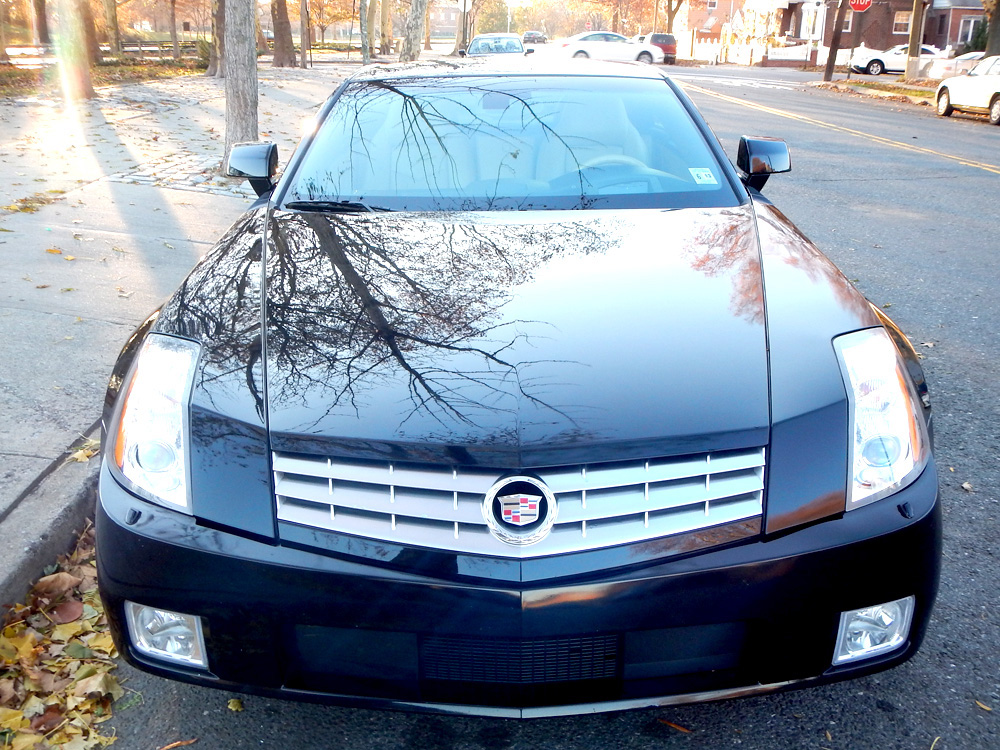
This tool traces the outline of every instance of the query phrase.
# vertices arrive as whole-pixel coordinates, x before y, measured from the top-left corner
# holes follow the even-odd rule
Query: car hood
[[[596,460],[625,459],[764,445],[768,438],[768,371],[760,256],[752,206],[716,209],[438,214],[371,213],[338,215],[273,210],[267,228],[265,335],[267,421],[274,450],[400,460],[447,460],[455,463],[519,468]]]

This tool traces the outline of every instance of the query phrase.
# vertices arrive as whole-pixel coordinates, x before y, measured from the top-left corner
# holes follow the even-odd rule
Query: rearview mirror
[[[743,136],[740,140],[737,158],[737,167],[743,174],[743,181],[749,187],[760,191],[771,174],[789,172],[791,168],[789,151],[785,142],[779,139],[760,137]]]

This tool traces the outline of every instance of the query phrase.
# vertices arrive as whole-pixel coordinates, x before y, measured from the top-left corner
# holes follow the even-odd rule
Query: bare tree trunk
[[[224,168],[233,145],[240,142],[258,140],[258,101],[256,47],[254,30],[256,3],[252,0],[228,0],[225,27],[224,62],[226,74],[225,79],[226,123]]]
[[[90,65],[93,65],[102,60],[102,54],[97,37],[93,13],[91,7],[89,0],[78,0],[79,13],[83,26],[85,38],[85,47]]]
[[[424,45],[423,49],[426,51],[430,51],[432,49],[431,44],[431,32],[430,19],[431,7],[429,2],[428,2],[424,20],[424,26],[425,30],[424,39]]]
[[[375,43],[377,37],[379,25],[379,17],[378,0],[368,0],[367,6],[367,27],[369,35],[369,45],[371,54],[374,55],[376,46]]]
[[[212,43],[210,49],[210,60],[206,75],[210,77],[225,78],[225,58],[224,54],[225,42],[225,0],[213,0],[212,7]]]
[[[89,63],[86,46],[86,39],[80,3],[75,0],[59,0],[58,6],[60,33],[59,55],[63,69],[63,83],[64,95],[67,100],[74,101],[93,98],[94,94],[90,73]]]
[[[371,62],[371,53],[369,33],[367,17],[367,0],[359,0],[359,19],[362,49],[362,61],[365,66]]]
[[[46,0],[31,0],[33,27],[33,42],[36,46],[41,45],[49,45],[51,42],[47,19]]]
[[[987,12],[988,25],[987,32],[987,42],[984,56],[1000,55],[1000,12],[998,12],[1000,5],[994,0],[985,0],[983,4]]]
[[[175,60],[180,60],[180,50],[177,32],[176,15],[176,0],[169,0],[169,14],[170,36],[173,48],[172,55]]]
[[[424,18],[427,6],[429,0],[412,0],[411,6],[405,22],[401,53],[399,58],[401,62],[416,61],[419,57]]]
[[[296,63],[290,23],[288,16],[286,0],[271,0],[272,25],[274,34],[273,67],[295,67]]]
[[[382,0],[381,6],[380,23],[380,52],[384,55],[391,54],[393,41],[392,24],[392,16],[391,12],[392,4],[389,0]]]
[[[304,70],[307,66],[307,57],[308,51],[311,47],[311,37],[309,19],[308,0],[301,0],[300,7],[300,67]]]
[[[258,55],[267,53],[270,51],[267,39],[263,32],[260,22],[259,16],[255,13],[255,22],[256,44]]]
[[[110,50],[110,55],[117,58],[122,56],[121,38],[117,13],[117,4],[115,0],[104,0],[103,4],[105,12],[105,20],[108,32],[108,38]]]
[[[5,3],[0,2],[0,62],[5,64],[10,62],[9,56],[6,50],[7,45],[6,34],[5,30],[9,14]]]
[[[457,19],[458,27],[457,26],[455,45],[450,56],[456,56],[459,51],[467,47],[466,30],[466,21],[467,11],[462,9],[461,4]]]

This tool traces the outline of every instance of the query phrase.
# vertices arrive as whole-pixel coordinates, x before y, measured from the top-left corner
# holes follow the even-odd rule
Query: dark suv
[[[653,45],[660,48],[664,53],[664,64],[674,64],[676,61],[676,42],[675,38],[672,34],[660,33],[654,33],[639,37],[639,41]]]
[[[546,43],[547,39],[546,35],[539,31],[534,30],[524,31],[522,39],[524,44],[542,44]]]

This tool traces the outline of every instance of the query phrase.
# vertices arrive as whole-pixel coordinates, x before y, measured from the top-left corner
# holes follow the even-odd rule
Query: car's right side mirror
[[[790,155],[786,144],[783,140],[765,137],[741,136],[737,158],[737,167],[742,173],[742,179],[748,187],[760,191],[771,174],[788,172],[791,170]]]

